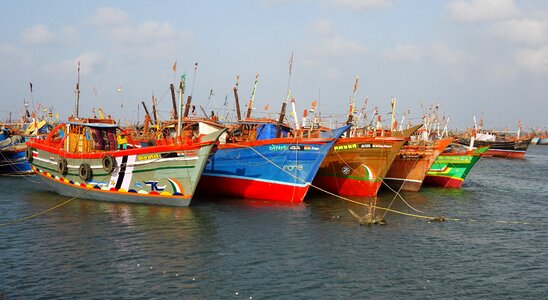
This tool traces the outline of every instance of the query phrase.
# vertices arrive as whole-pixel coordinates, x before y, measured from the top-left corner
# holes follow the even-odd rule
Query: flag
[[[177,65],[177,61],[176,60],[172,67],[173,72],[176,72]]]
[[[198,65],[197,61],[195,64],[194,70],[197,71]]]
[[[353,93],[355,93],[357,89],[359,78],[357,75],[354,87]]]
[[[226,93],[224,102],[223,106],[226,106],[227,104],[228,93],[227,95]]]
[[[29,82],[30,87],[30,91],[32,94],[33,90],[33,86],[31,82]]]
[[[294,55],[293,50],[289,61],[289,73],[291,76],[292,72],[292,68]]]
[[[235,86],[238,87],[240,78],[240,75],[238,74],[236,79],[236,83]]]
[[[269,109],[269,104],[267,104],[264,108],[265,111],[268,111]]]
[[[314,101],[312,103],[312,107],[316,107],[317,103],[318,102]]]

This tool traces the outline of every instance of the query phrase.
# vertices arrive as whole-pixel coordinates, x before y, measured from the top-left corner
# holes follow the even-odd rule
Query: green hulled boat
[[[489,147],[483,147],[470,150],[460,145],[452,144],[441,154],[438,157],[426,174],[424,184],[452,188],[460,188],[466,177],[472,168],[482,155],[487,151]]]

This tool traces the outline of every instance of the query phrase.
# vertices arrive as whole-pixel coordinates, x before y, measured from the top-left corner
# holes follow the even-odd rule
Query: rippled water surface
[[[443,216],[462,220],[429,223],[424,219],[388,213],[386,226],[360,226],[348,209],[365,215],[365,208],[318,193],[308,196],[304,204],[295,206],[279,206],[257,201],[195,199],[190,208],[171,208],[75,200],[50,212],[22,222],[0,228],[0,299],[73,298],[97,299],[114,298],[181,299],[362,298],[388,299],[401,298],[548,298],[548,146],[531,147],[524,161],[490,158],[480,160],[461,189],[423,188],[420,192],[401,194],[410,205],[430,216]],[[69,199],[47,191],[33,178],[0,177],[0,224],[43,211]],[[385,192],[379,196],[380,205],[388,206],[395,195]],[[416,213],[396,198],[392,207],[405,212]]]

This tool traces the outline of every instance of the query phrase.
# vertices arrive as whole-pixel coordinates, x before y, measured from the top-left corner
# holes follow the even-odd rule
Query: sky
[[[0,119],[6,119],[9,113],[21,114],[25,101],[32,107],[51,108],[63,119],[73,113],[78,61],[80,65],[80,116],[92,116],[93,110],[100,107],[114,118],[133,122],[144,117],[140,101],[145,101],[150,109],[153,94],[157,99],[161,118],[168,118],[171,109],[170,82],[177,86],[182,74],[186,73],[186,95],[192,94],[194,104],[223,117],[235,115],[232,89],[239,74],[239,96],[243,111],[250,100],[255,79],[259,73],[252,115],[276,117],[290,88],[299,116],[316,101],[323,118],[331,120],[346,115],[357,76],[359,80],[354,99],[359,112],[368,98],[366,110],[371,117],[374,108],[378,107],[383,120],[389,121],[390,100],[395,96],[398,119],[406,112],[408,121],[417,123],[432,106],[439,105],[440,114],[449,118],[449,128],[463,129],[473,125],[473,116],[483,117],[486,127],[515,129],[521,119],[524,129],[548,127],[548,2],[541,0],[323,0],[139,1],[39,1],[0,1]],[[288,68],[293,54],[290,76]]]

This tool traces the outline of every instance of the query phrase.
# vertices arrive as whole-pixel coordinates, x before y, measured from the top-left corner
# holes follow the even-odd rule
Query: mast
[[[75,118],[78,118],[79,116],[79,105],[80,87],[80,61],[78,61],[78,69],[77,82],[75,94]]]
[[[295,125],[295,129],[299,130],[300,128],[296,111],[295,102],[294,98],[292,98],[291,101],[292,108],[292,112],[294,117]]]
[[[251,113],[254,100],[256,92],[257,82],[258,84],[259,73],[257,73],[254,84],[251,97],[249,103],[248,107],[247,112],[246,118],[250,118],[251,117]]]
[[[178,112],[179,110],[177,121],[178,119],[177,128],[177,136],[181,138],[182,122],[182,110],[183,104],[182,104],[185,87],[186,74],[181,75],[181,79],[179,87],[179,103]],[[185,112],[188,113],[188,111]]]
[[[191,92],[187,99],[184,115],[185,118],[188,117],[190,106],[193,95],[194,86],[197,73],[198,64],[196,61],[194,69],[194,76],[193,78]]]
[[[174,119],[178,119],[178,113],[175,94],[174,87],[174,85],[172,84],[170,84],[170,89],[172,100],[173,111],[174,113],[173,115]]]
[[[348,125],[352,124],[353,120],[354,105],[357,88],[359,79],[359,76],[357,76],[356,79],[353,91],[353,94],[350,99],[349,111],[348,118],[346,124]]]
[[[235,100],[236,111],[237,117],[237,121],[240,121],[241,119],[241,115],[239,102],[238,91],[239,79],[239,75],[237,75],[235,87],[234,85],[233,89]]]
[[[285,101],[283,102],[278,122],[277,127],[276,137],[280,137],[281,131],[281,127],[283,123],[283,121],[285,117],[286,107],[291,95],[290,85],[292,73],[292,68],[294,57],[294,55],[293,50],[289,61],[289,74],[288,78],[287,95]]]
[[[156,103],[154,95],[152,95],[152,106],[153,112],[154,124],[158,125],[159,122],[158,121],[156,107]]]
[[[391,112],[391,131],[395,131],[396,129],[396,121],[395,114],[396,102],[396,98],[394,97],[392,97],[391,104],[392,111]]]

